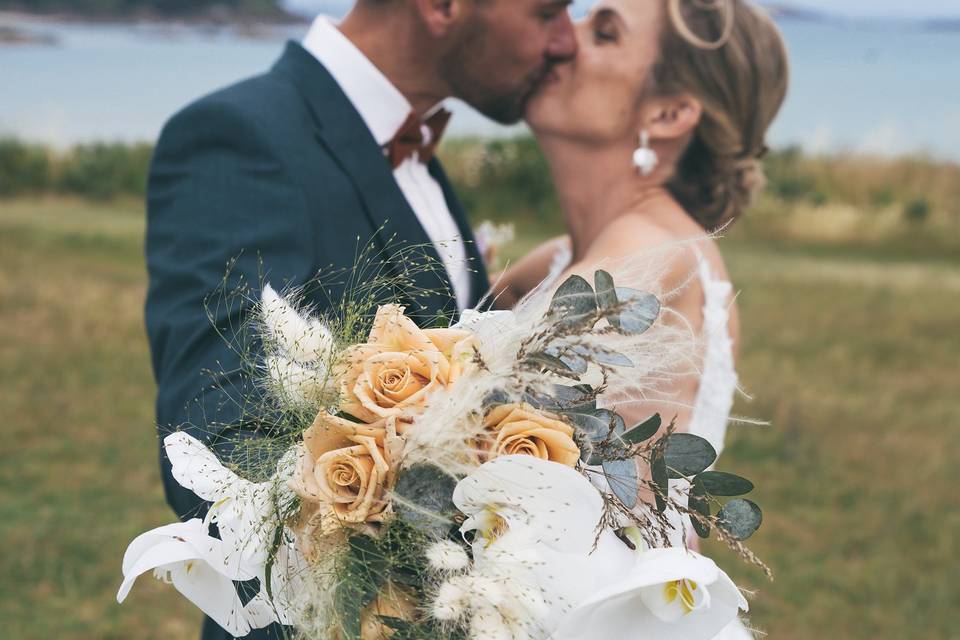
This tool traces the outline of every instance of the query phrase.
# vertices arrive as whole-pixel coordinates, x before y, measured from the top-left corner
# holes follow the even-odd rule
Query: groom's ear
[[[651,137],[655,139],[676,139],[684,137],[694,131],[700,122],[702,114],[702,105],[699,100],[687,94],[683,94],[676,96],[654,98],[645,110],[644,119]]]
[[[465,9],[465,0],[414,0],[417,9],[428,31],[435,37],[446,37],[460,20]]]

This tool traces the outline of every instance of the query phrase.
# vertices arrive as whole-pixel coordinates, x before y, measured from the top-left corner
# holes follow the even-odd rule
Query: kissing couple
[[[679,246],[661,272],[672,315],[702,338],[703,359],[696,371],[669,382],[670,407],[649,406],[644,412],[670,411],[679,429],[703,436],[721,451],[737,381],[734,360],[740,335],[732,286],[714,236],[743,213],[762,180],[765,135],[786,96],[788,69],[783,40],[770,18],[746,0],[600,0],[580,22],[571,21],[568,0],[358,0],[342,23],[318,16],[302,42],[290,42],[270,71],[197,100],[168,121],[157,146],[149,177],[146,251],[149,276],[146,321],[158,391],[156,407],[160,436],[184,428],[227,460],[240,439],[257,437],[257,425],[244,422],[242,355],[221,338],[225,328],[246,323],[255,303],[207,306],[207,298],[227,281],[259,286],[264,277],[286,288],[304,286],[322,270],[354,268],[359,244],[370,238],[379,268],[387,273],[412,273],[407,291],[394,292],[413,318],[451,317],[482,303],[507,309],[533,289],[553,286],[572,274],[592,274],[599,265],[666,246]],[[454,96],[500,124],[526,121],[547,159],[567,233],[537,248],[499,274],[489,274],[466,216],[435,152],[450,115],[439,105]],[[160,461],[168,501],[180,518],[201,517],[207,506],[175,481],[161,446]],[[347,292],[343,282],[302,301],[322,313]],[[443,269],[409,271],[407,247],[419,247]],[[202,637],[209,640],[228,636],[208,619]],[[282,628],[255,631],[251,638],[282,637]],[[751,637],[738,622],[723,637]]]

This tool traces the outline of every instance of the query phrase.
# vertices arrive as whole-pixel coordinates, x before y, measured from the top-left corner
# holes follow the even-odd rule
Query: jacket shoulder
[[[294,85],[280,73],[267,72],[219,89],[188,104],[173,115],[164,126],[164,134],[184,126],[193,125],[213,126],[243,123],[247,126],[271,126],[297,119],[297,115],[307,116],[302,98]]]

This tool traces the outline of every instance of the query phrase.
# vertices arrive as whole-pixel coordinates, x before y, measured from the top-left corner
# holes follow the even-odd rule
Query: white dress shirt
[[[377,67],[325,16],[319,16],[314,21],[302,44],[330,73],[361,116],[377,143],[383,148],[390,142],[412,112],[411,104]],[[471,296],[470,275],[463,239],[448,206],[441,187],[430,174],[426,165],[414,157],[406,158],[394,171],[396,182],[436,249],[450,278],[460,311],[467,307]]]

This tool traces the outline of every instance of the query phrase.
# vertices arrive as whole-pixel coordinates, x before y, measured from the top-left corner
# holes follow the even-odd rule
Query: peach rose
[[[481,450],[486,454],[485,458],[489,460],[504,455],[528,455],[574,467],[579,460],[580,451],[573,438],[574,428],[563,421],[556,415],[540,411],[527,404],[508,404],[493,408],[484,419],[483,425],[491,435],[481,443]]]
[[[362,421],[373,422],[388,417],[417,415],[424,408],[431,393],[439,389],[447,388],[459,378],[470,361],[473,353],[472,334],[466,331],[450,329],[421,329],[403,314],[404,308],[397,305],[384,305],[379,308],[368,342],[348,348],[342,356],[338,373],[341,381],[342,410]]]
[[[297,467],[289,485],[301,499],[301,510],[294,527],[297,531],[301,550],[308,559],[315,559],[314,539],[339,530],[345,526],[359,526],[381,522],[389,510],[388,491],[392,488],[395,472],[392,462],[402,450],[402,424],[395,418],[384,419],[374,424],[358,424],[321,412],[305,434]]]

